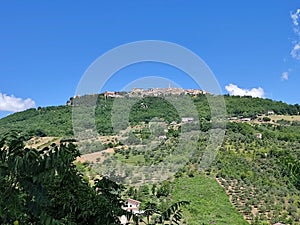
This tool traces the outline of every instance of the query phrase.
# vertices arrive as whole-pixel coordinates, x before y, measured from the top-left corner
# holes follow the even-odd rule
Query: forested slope
[[[4,118],[0,119],[0,131],[3,132],[13,130],[27,134],[29,136],[66,136],[68,137],[73,135],[72,118],[72,106],[53,106],[34,109],[29,109],[25,111],[12,114]],[[266,99],[246,97],[239,97],[224,95],[228,117],[236,116],[243,117],[254,117],[260,114],[267,114],[268,111],[274,111],[274,113],[282,115],[298,115],[300,108],[299,104],[291,105],[285,103]],[[147,97],[134,102],[131,106],[129,117],[129,123],[132,125],[142,121],[148,122],[155,117],[162,118],[169,123],[173,121],[180,121],[178,113],[171,103],[161,98],[153,97]],[[105,98],[102,94],[98,96],[97,105],[95,112],[95,117],[98,133],[108,135],[113,133],[111,122],[111,111],[113,107],[114,98]],[[191,99],[199,112],[199,120],[209,122],[210,118],[210,108],[207,99],[205,95],[200,95]],[[91,101],[89,96],[83,96],[81,101]],[[127,107],[126,103],[117,107]],[[125,126],[130,125],[125,123]]]

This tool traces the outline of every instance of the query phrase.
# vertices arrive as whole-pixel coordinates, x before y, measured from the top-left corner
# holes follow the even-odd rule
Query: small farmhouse
[[[241,118],[240,121],[245,122],[250,122],[251,120],[251,118]]]
[[[195,121],[194,120],[194,118],[192,117],[182,117],[181,120],[182,123],[187,123]]]
[[[256,136],[256,138],[261,139],[262,139],[262,133],[257,133]]]
[[[140,205],[141,202],[133,199],[131,199],[130,198],[126,201],[124,209],[127,211],[131,212],[135,214],[137,213],[141,213],[139,209]]]
[[[276,113],[272,110],[268,110],[267,114],[270,115],[274,115]]]

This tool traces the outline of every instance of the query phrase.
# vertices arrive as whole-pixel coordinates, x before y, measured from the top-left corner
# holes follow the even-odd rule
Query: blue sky
[[[1,78],[0,89],[0,116],[34,106],[62,105],[75,93],[78,82],[91,63],[104,53],[120,45],[135,41],[146,40],[162,40],[176,43],[185,47],[199,55],[215,74],[224,94],[251,94],[295,104],[300,102],[300,32],[298,28],[300,2],[295,0],[251,0],[240,1],[236,0],[184,1],[168,0],[136,1],[34,1],[1,1],[0,14],[0,74]],[[145,76],[160,76],[168,78],[184,88],[194,88],[195,84],[179,71],[168,66],[151,63],[145,63],[128,67],[116,74],[104,88],[117,91],[136,79]]]

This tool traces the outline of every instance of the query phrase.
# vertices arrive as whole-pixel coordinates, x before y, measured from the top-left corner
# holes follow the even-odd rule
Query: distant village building
[[[192,117],[182,117],[181,120],[182,123],[187,123],[195,121],[194,120],[194,118]]]
[[[251,120],[251,118],[241,118],[240,121],[245,122],[250,122]]]
[[[273,110],[270,110],[266,113],[269,115],[274,115],[275,114]]]
[[[69,99],[66,103],[67,106],[72,106],[73,104],[73,102],[70,97],[70,101]]]
[[[160,140],[164,140],[168,138],[167,137],[166,135],[160,135],[159,138]]]
[[[262,134],[261,133],[257,133],[256,136],[257,137],[255,138],[262,139]]]
[[[70,98],[66,103],[67,106],[73,106],[74,104],[74,100],[81,98],[79,97],[81,96],[77,95],[73,97],[70,97]]]
[[[209,93],[203,90],[193,89],[186,89],[185,92],[185,94],[188,94],[194,96],[201,94],[207,94]]]
[[[177,122],[175,121],[173,121],[169,124],[172,125],[177,125]]]
[[[134,93],[140,93],[144,92],[144,89],[142,88],[133,88],[131,92]]]
[[[106,98],[109,97],[113,98],[122,97],[124,97],[118,94],[120,93],[116,92],[107,91],[104,93],[104,97]]]

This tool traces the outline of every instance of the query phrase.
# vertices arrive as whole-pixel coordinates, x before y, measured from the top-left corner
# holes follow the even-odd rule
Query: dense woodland
[[[106,98],[102,95],[81,97],[73,102],[73,106],[62,106],[31,109],[8,116],[0,120],[1,141],[0,182],[1,193],[0,224],[86,224],[119,224],[118,216],[125,214],[120,205],[129,197],[142,201],[142,207],[148,214],[133,218],[136,224],[163,224],[170,220],[170,214],[174,216],[173,224],[179,221],[183,224],[248,224],[272,224],[279,222],[286,224],[300,224],[300,122],[296,120],[284,120],[272,121],[268,116],[268,112],[272,111],[277,115],[298,116],[300,111],[300,106],[260,98],[224,96],[227,113],[226,118],[250,118],[251,122],[241,122],[237,120],[227,120],[226,125],[226,132],[224,140],[213,163],[208,167],[200,169],[198,164],[205,152],[210,129],[212,128],[210,108],[206,96],[202,94],[191,99],[197,110],[197,122],[186,124],[181,124],[180,106],[184,111],[184,105],[177,105],[177,109],[169,102],[159,97],[131,98],[118,102],[118,109],[129,114],[128,121],[118,117],[111,119],[114,108],[114,98]],[[84,152],[79,152],[74,141],[72,122],[72,110],[83,102],[84,106],[77,111],[79,116],[94,115],[98,134],[104,136],[116,135],[118,131],[132,128],[129,132],[124,134],[126,138],[98,145],[90,142],[85,149],[86,152],[95,152],[109,147],[116,148],[113,160],[131,165],[157,165],[167,158],[171,158],[178,147],[179,134],[183,129],[189,134],[193,134],[199,128],[196,141],[179,146],[183,152],[196,147],[196,151],[187,160],[182,162],[185,166],[179,169],[172,178],[156,184],[134,185],[140,183],[141,177],[133,177],[132,186],[123,186],[106,179],[97,179],[97,171],[100,171],[101,163],[73,163],[76,157]],[[23,141],[29,140],[32,136],[58,136],[67,141],[58,145],[54,144],[41,150],[25,148]],[[92,119],[88,117],[76,124],[77,132],[89,129]],[[154,149],[141,151],[138,147],[157,141],[158,136],[166,136]],[[156,120],[166,128],[145,126]],[[187,117],[196,116],[188,108],[185,112]],[[113,129],[112,120],[118,121]],[[174,120],[177,126],[169,126]],[[178,103],[183,96],[178,96]],[[213,195],[219,196],[217,201]],[[214,188],[213,194],[209,189]],[[199,192],[187,190],[199,190]]]

